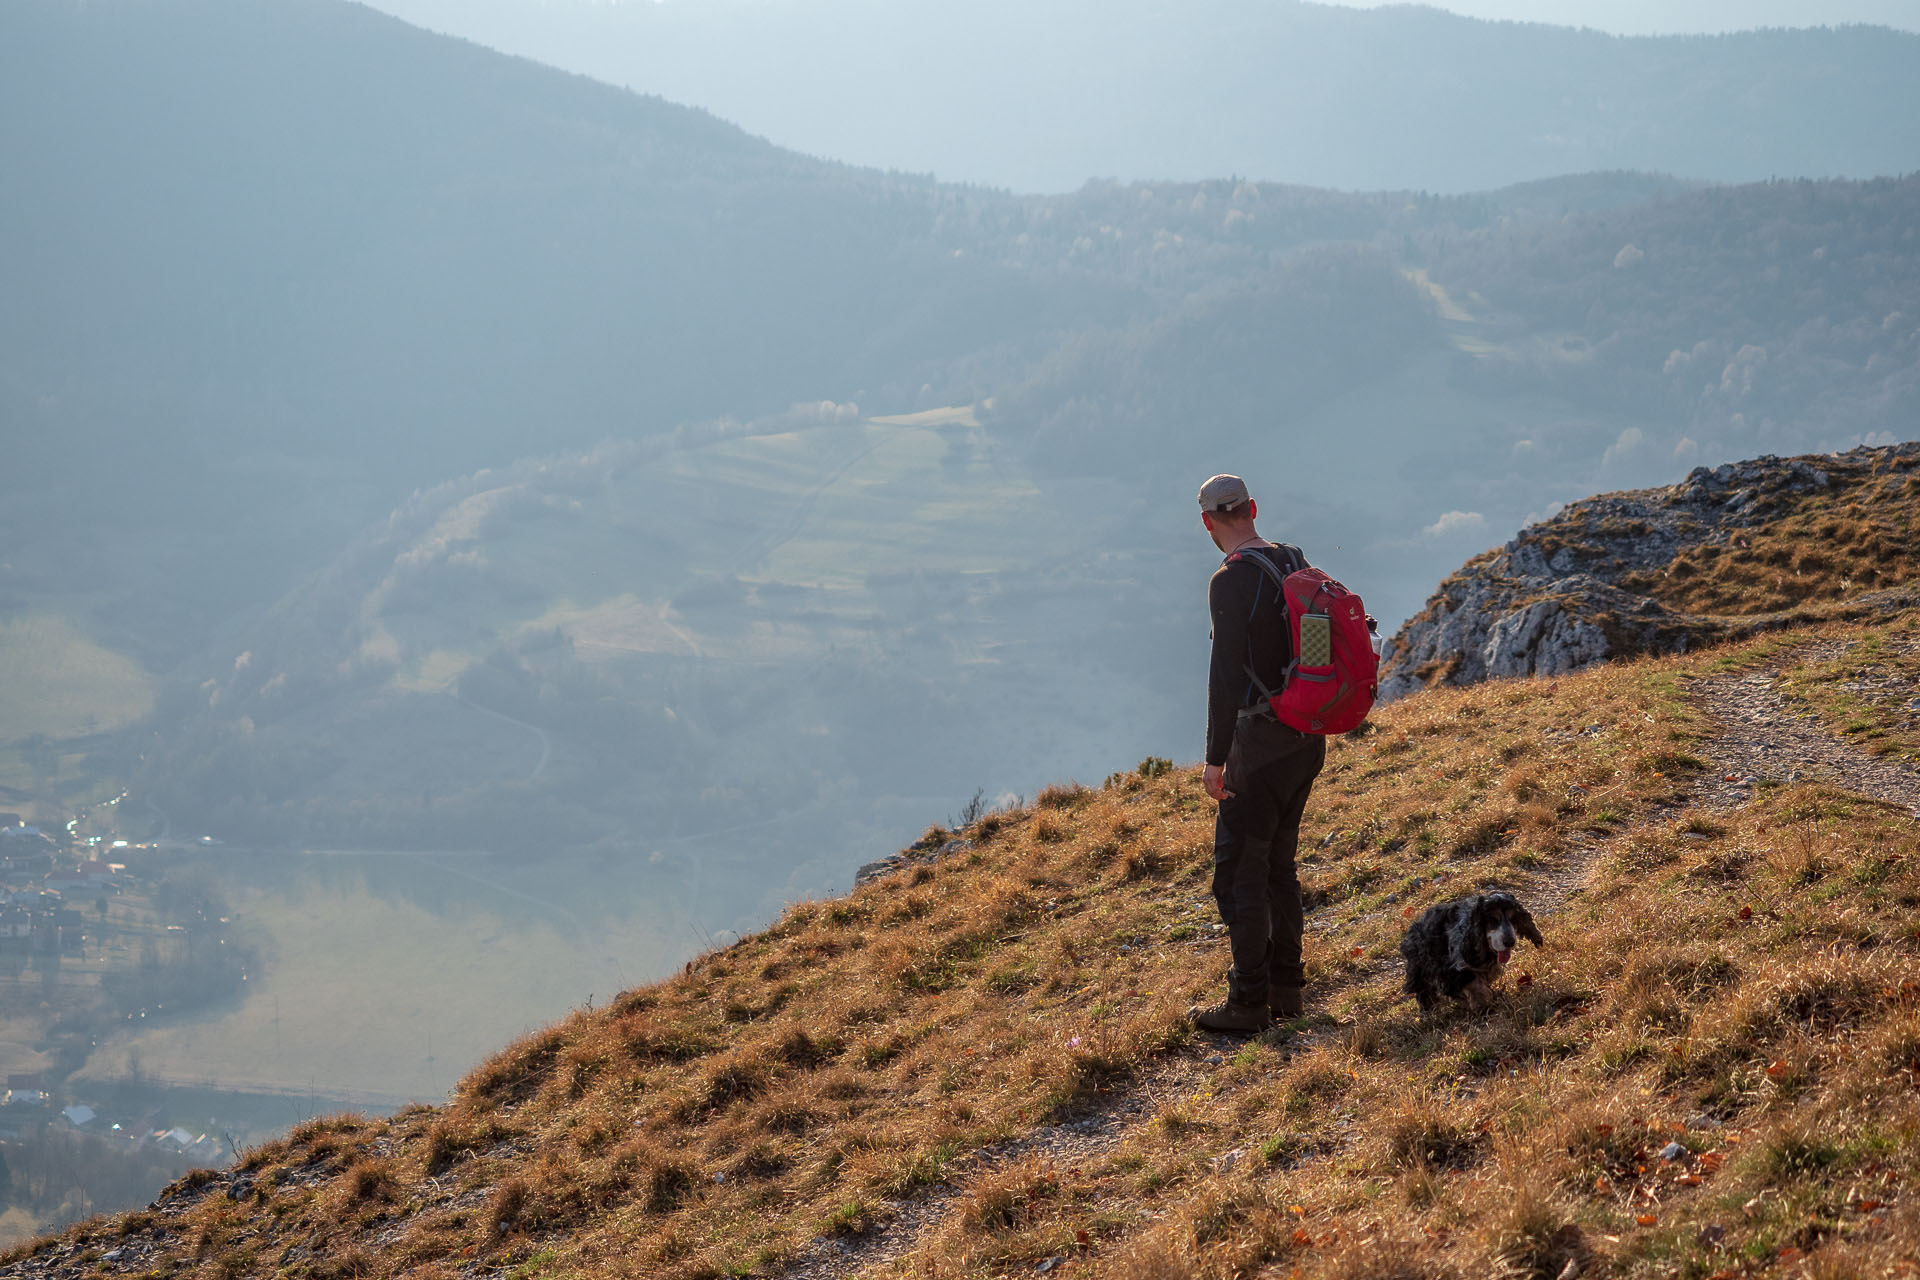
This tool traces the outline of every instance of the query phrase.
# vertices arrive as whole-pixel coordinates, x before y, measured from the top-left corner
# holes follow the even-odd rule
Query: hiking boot
[[[1269,1010],[1274,1021],[1281,1022],[1292,1020],[1304,1014],[1304,992],[1299,988],[1272,987],[1268,999]]]
[[[1267,1008],[1261,1005],[1243,1004],[1227,999],[1203,1009],[1197,1007],[1189,1011],[1188,1019],[1191,1024],[1204,1031],[1236,1035],[1252,1035],[1266,1030],[1273,1024]]]

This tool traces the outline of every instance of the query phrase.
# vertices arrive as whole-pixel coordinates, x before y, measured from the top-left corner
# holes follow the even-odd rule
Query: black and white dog
[[[1484,1011],[1492,1002],[1491,982],[1510,958],[1519,938],[1524,937],[1537,947],[1545,944],[1531,916],[1516,898],[1504,891],[1468,896],[1428,908],[1410,926],[1399,948],[1406,964],[1405,992],[1415,997],[1424,1013],[1432,1010],[1444,996],[1465,1002],[1474,1012]]]

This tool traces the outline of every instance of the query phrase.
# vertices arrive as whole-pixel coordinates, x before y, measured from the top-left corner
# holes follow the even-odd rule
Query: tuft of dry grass
[[[398,1180],[388,1162],[377,1158],[357,1160],[346,1170],[343,1180],[347,1203],[358,1204],[370,1201],[390,1202],[397,1198],[400,1189]]]

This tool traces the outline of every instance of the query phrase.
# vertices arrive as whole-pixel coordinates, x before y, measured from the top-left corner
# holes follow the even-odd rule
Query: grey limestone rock
[[[855,875],[854,884],[859,886],[881,879],[901,869],[923,863],[933,863],[953,854],[967,851],[974,847],[972,842],[964,839],[951,839],[934,848],[912,847],[860,866]]]
[[[1544,598],[1497,619],[1489,628],[1484,657],[1485,670],[1489,677],[1556,675],[1603,660],[1610,653],[1607,637],[1599,627],[1572,611],[1558,598]]]

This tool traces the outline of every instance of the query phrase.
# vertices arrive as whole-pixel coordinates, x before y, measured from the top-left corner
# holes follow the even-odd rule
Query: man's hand
[[[1236,794],[1226,788],[1224,780],[1224,767],[1210,764],[1203,768],[1203,785],[1207,794],[1217,801],[1231,798]]]

